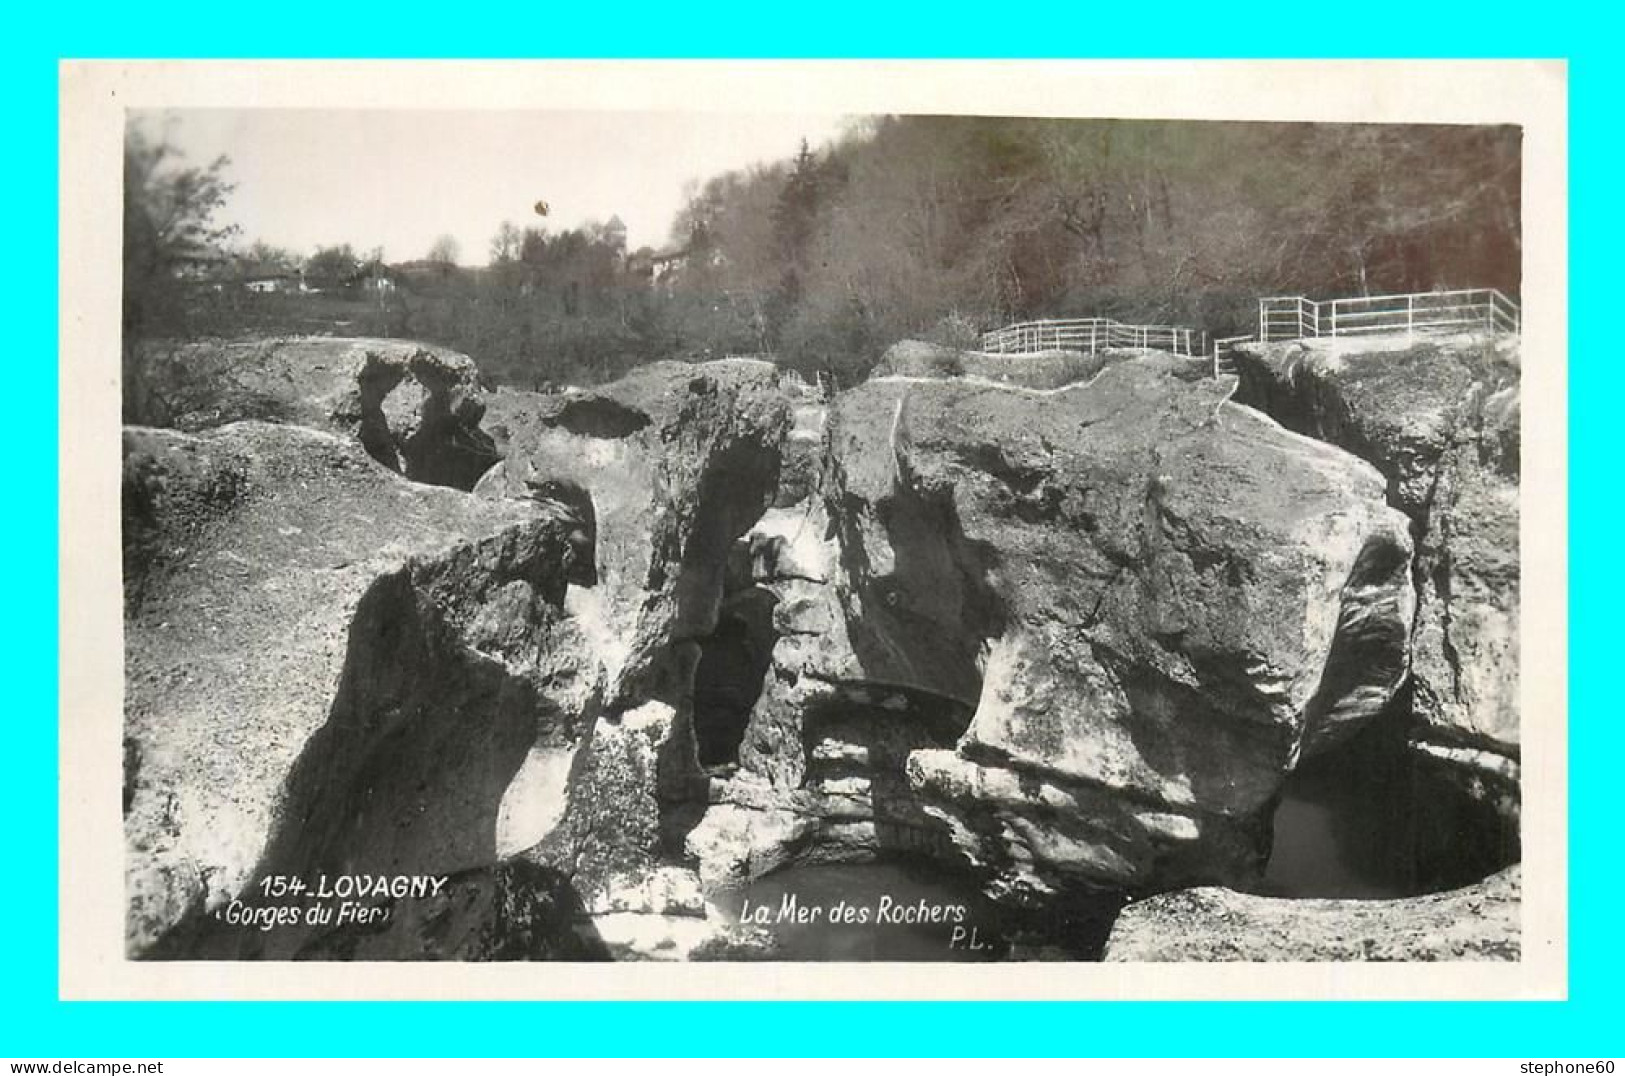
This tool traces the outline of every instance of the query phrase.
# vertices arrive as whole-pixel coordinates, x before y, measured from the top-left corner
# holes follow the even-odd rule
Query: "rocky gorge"
[[[782,941],[739,916],[740,895],[791,872],[901,862],[935,871],[999,926],[996,956],[1013,959],[1516,959],[1519,824],[1517,353],[1513,340],[1466,338],[1259,345],[1243,351],[1237,378],[1155,351],[1124,352],[1035,363],[900,344],[872,379],[829,398],[761,360],[652,363],[607,386],[547,394],[485,390],[466,356],[400,341],[305,338],[163,349],[125,439],[123,504],[126,595],[125,827],[129,954],[152,959],[773,959]],[[1268,890],[1284,805],[1320,773],[1336,772],[1354,800],[1389,804],[1387,827],[1358,839],[1405,878],[1397,901],[1301,900]],[[365,920],[245,929],[227,910],[270,903],[278,879],[435,877],[433,894],[375,896]]]

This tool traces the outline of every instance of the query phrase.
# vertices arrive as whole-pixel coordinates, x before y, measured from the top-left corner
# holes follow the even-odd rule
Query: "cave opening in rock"
[[[1520,859],[1517,820],[1427,762],[1408,743],[1407,705],[1399,704],[1377,718],[1347,742],[1301,763],[1286,783],[1273,818],[1273,848],[1259,889],[1266,894],[1299,898],[1382,899],[1439,892],[1474,883]]]
[[[729,594],[713,632],[700,640],[701,654],[695,673],[693,699],[693,728],[700,765],[708,769],[736,766],[748,723],[770,667],[776,638],[772,617],[778,598],[764,587],[749,587]]]

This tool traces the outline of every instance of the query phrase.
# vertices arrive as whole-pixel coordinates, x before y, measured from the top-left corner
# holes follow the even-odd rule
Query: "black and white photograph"
[[[118,866],[100,864],[122,924],[121,965],[537,963],[673,965],[973,965],[939,972],[973,984],[980,965],[1309,965],[1517,965],[1528,957],[1526,854],[1558,855],[1526,826],[1526,738],[1562,734],[1563,701],[1533,709],[1521,600],[1528,583],[1523,384],[1530,237],[1529,132],[1517,116],[1393,120],[1099,108],[1086,96],[1041,111],[858,107],[697,108],[681,97],[582,108],[494,95],[488,106],[214,103],[198,92],[119,108],[119,236],[116,385],[121,700],[94,734],[119,760]],[[1545,797],[1561,797],[1561,761],[1547,755]]]

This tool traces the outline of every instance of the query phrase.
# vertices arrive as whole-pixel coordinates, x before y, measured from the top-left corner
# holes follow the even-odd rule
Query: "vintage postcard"
[[[186,62],[66,63],[62,66],[62,976],[66,998],[1552,998],[1566,993],[1566,68],[1535,63]]]

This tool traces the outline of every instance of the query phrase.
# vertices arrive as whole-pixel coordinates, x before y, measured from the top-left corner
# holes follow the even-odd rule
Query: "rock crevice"
[[[1486,808],[1517,832],[1520,723],[1518,643],[1519,603],[1519,353],[1516,338],[1476,334],[1427,340],[1311,341],[1243,347],[1238,353],[1242,398],[1264,408],[1286,425],[1346,448],[1375,465],[1387,477],[1389,502],[1408,516],[1416,545],[1413,573],[1419,608],[1409,642],[1412,699],[1410,735],[1418,766],[1462,787],[1477,790]],[[1516,843],[1505,850],[1503,863],[1517,860]]]

